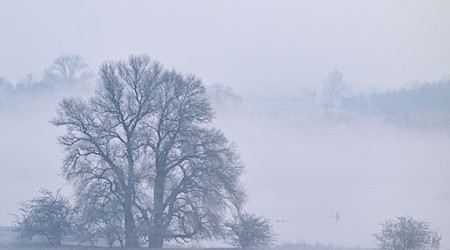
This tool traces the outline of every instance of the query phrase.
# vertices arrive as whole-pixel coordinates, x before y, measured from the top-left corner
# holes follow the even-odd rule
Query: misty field
[[[35,244],[25,244],[15,241],[15,234],[10,227],[0,227],[0,249],[9,250],[40,250],[49,249],[58,250],[112,250],[116,249],[133,250],[133,248],[123,248],[115,247],[111,248],[107,247],[78,246],[70,246],[70,245],[58,247]],[[315,244],[310,244],[298,242],[283,242],[269,249],[276,250],[374,250],[370,248],[366,248],[354,247],[352,248],[340,246]],[[170,247],[170,246],[163,248],[169,250],[181,250],[185,249],[198,250],[228,250],[237,249],[239,248],[223,247],[205,247],[200,243],[195,244],[189,244],[183,247]]]
[[[252,106],[230,112],[219,113],[217,123],[238,147],[247,169],[242,179],[249,193],[248,209],[267,216],[273,222],[278,242],[302,241],[309,243],[317,242],[349,246],[373,246],[373,233],[379,230],[379,223],[385,219],[404,214],[427,219],[444,234],[450,231],[449,223],[441,219],[449,216],[448,210],[450,189],[447,184],[450,174],[448,167],[450,163],[450,138],[442,133],[419,129],[406,129],[383,122],[364,119],[355,119],[348,121],[324,119],[320,114],[315,116],[307,112],[295,110],[288,113],[266,112]],[[16,167],[2,170],[2,188],[14,189],[15,193],[7,193],[1,210],[4,215],[16,211],[18,202],[31,198],[42,187],[53,189],[64,187],[64,192],[70,192],[63,179],[59,178],[61,153],[55,142],[57,133],[48,122],[53,116],[51,111],[55,104],[46,100],[43,109],[33,109],[19,114],[10,114],[6,129],[0,132],[5,143],[1,144],[1,151],[8,152],[3,159],[3,163]],[[12,221],[13,216],[3,216],[3,224]],[[13,129],[21,129],[21,134],[7,133]],[[26,152],[28,157],[20,157],[21,152]],[[15,107],[25,110],[25,104]],[[444,238],[442,244],[447,244],[448,239]],[[336,220],[337,212],[340,218]]]
[[[241,118],[221,120],[223,128],[233,140],[238,141],[243,158],[249,167],[244,178],[251,197],[248,205],[250,209],[267,215],[275,221],[275,227],[281,240],[297,239],[306,241],[313,240],[348,245],[373,245],[372,234],[379,229],[379,221],[398,215],[407,214],[421,218],[426,218],[443,233],[450,232],[449,224],[441,218],[448,217],[449,198],[450,190],[448,186],[450,157],[448,150],[450,146],[450,138],[445,134],[416,130],[410,130],[366,120],[355,120],[351,122],[343,122],[333,121],[325,122],[279,116],[275,119]],[[336,222],[336,213],[340,215],[340,220]],[[270,201],[270,207],[263,204]]]
[[[11,231],[11,228],[0,227],[0,249],[7,250],[42,250],[46,249],[61,250],[114,250],[118,249],[131,250],[136,250],[132,248],[123,248],[115,247],[111,248],[107,247],[78,246],[70,246],[72,245],[62,246],[58,247],[34,244],[22,244],[14,240],[15,236]],[[276,246],[269,248],[275,250],[374,250],[370,248],[351,247],[353,248],[347,247],[331,245],[313,244],[309,244],[297,242],[284,242],[286,243],[281,243]],[[185,249],[198,250],[228,250],[237,249],[239,248],[223,247],[205,247],[199,243],[197,244],[189,244],[183,247],[172,247],[170,246],[163,248],[169,250],[181,250]],[[138,250],[143,248],[137,248]]]

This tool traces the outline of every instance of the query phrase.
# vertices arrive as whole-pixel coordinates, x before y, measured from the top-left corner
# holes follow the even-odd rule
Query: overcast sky
[[[450,1],[296,1],[123,1],[111,0],[89,1],[70,1],[48,0],[35,1],[1,0],[0,5],[0,75],[12,82],[17,82],[30,72],[37,78],[53,59],[63,53],[79,53],[96,72],[101,61],[123,58],[132,53],[147,53],[168,66],[196,74],[209,83],[227,84],[243,95],[264,94],[288,95],[306,86],[317,86],[330,70],[339,69],[355,91],[402,87],[415,80],[436,80],[450,74]]]

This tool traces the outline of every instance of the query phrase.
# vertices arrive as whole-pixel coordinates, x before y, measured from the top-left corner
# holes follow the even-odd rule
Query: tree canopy
[[[145,241],[150,247],[160,248],[167,240],[187,241],[200,237],[215,237],[223,232],[223,216],[226,210],[241,206],[245,195],[239,181],[243,167],[234,146],[230,144],[222,132],[212,125],[213,114],[202,81],[193,75],[183,75],[174,70],[167,70],[158,62],[146,56],[131,56],[127,61],[109,62],[102,65],[100,69],[100,77],[101,83],[94,96],[87,101],[80,98],[67,98],[61,102],[54,125],[66,128],[66,133],[59,140],[66,153],[63,171],[66,177],[76,185],[80,202],[87,199],[96,200],[101,199],[102,204],[114,201],[120,204],[119,213],[123,214],[125,230],[125,246],[134,247]]]

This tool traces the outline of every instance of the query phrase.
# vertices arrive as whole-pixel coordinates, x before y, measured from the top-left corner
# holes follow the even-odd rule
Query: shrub
[[[238,247],[245,249],[250,248],[265,248],[269,247],[273,244],[275,237],[272,227],[272,225],[268,219],[251,214],[247,213],[234,215],[232,220],[226,223],[226,227],[228,228],[227,235],[230,240],[230,242],[233,246]]]
[[[19,234],[19,239],[23,241],[29,241],[36,237],[43,237],[49,245],[61,245],[62,239],[69,234],[72,227],[73,217],[73,211],[67,198],[63,197],[59,192],[53,193],[47,190],[41,190],[40,196],[28,201],[22,203],[20,210],[22,213],[17,222],[17,230]]]
[[[440,244],[441,236],[438,231],[433,231],[427,221],[418,221],[408,216],[404,217],[399,217],[395,220],[388,220],[381,223],[382,231],[374,235],[380,249],[389,250],[415,250],[434,249],[438,249]]]

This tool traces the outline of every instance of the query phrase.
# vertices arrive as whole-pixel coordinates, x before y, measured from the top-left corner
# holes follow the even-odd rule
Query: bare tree
[[[438,249],[441,237],[441,235],[436,231],[431,230],[430,224],[425,221],[418,221],[408,216],[406,217],[399,217],[395,220],[389,220],[381,223],[382,231],[374,235],[374,236],[378,243],[380,249],[389,250],[415,250]]]
[[[257,216],[253,214],[245,213],[233,216],[233,220],[229,221],[226,225],[228,229],[228,236],[232,245],[243,249],[254,248],[265,248],[270,247],[273,243],[275,238],[275,234],[273,231],[272,226],[269,220],[265,218]]]
[[[145,56],[132,56],[128,61],[106,63],[101,68],[101,85],[95,96],[87,102],[79,99],[65,99],[61,104],[57,118],[53,121],[54,125],[67,127],[67,133],[59,140],[66,150],[66,157],[64,171],[68,178],[78,184],[79,196],[89,196],[92,189],[101,190],[105,197],[114,196],[120,204],[124,217],[126,246],[133,247],[138,246],[137,223],[140,228],[145,228],[149,247],[162,248],[164,240],[178,240],[185,241],[199,237],[211,237],[220,231],[221,215],[225,209],[241,205],[244,195],[239,183],[239,178],[242,168],[237,154],[221,132],[210,124],[213,116],[202,82],[194,76],[185,76],[173,71],[164,70],[160,64]]]
[[[440,242],[442,238],[442,236],[439,232],[438,230],[435,230],[431,232],[430,239],[431,237],[430,244],[430,248],[431,250],[435,250],[440,248]]]
[[[48,84],[73,85],[79,85],[83,84],[92,77],[92,73],[88,69],[87,65],[81,57],[81,56],[74,54],[64,54],[54,60],[54,61],[50,67],[44,75],[43,83]]]
[[[161,65],[154,63],[147,57],[131,57],[128,62],[110,63],[103,64],[100,70],[100,75],[102,83],[95,96],[87,102],[73,98],[63,100],[58,111],[58,117],[53,121],[53,125],[66,127],[67,133],[58,140],[66,149],[66,156],[63,170],[68,179],[78,184],[78,195],[82,197],[89,197],[92,190],[102,191],[104,195],[96,193],[100,196],[108,197],[112,195],[118,200],[124,214],[126,247],[138,247],[138,241],[136,233],[136,217],[133,210],[136,197],[136,185],[149,169],[147,162],[150,156],[146,153],[145,145],[146,141],[144,130],[148,116],[154,111],[154,92],[161,83],[163,74]]]
[[[13,88],[11,84],[6,80],[4,78],[0,77],[0,105],[4,100],[8,95],[10,91],[11,92]]]
[[[343,91],[344,91],[346,87],[346,83],[343,79],[342,73],[337,70],[334,70],[328,74],[326,79],[324,80],[322,84],[323,88],[324,100],[322,104],[325,113],[330,109],[336,106],[336,102],[342,97]]]
[[[59,192],[53,193],[47,190],[42,190],[40,196],[29,201],[23,203],[20,209],[22,213],[17,222],[17,229],[19,233],[19,239],[22,240],[28,241],[32,239],[36,236],[44,237],[49,245],[61,245],[63,238],[68,235],[73,225],[73,211],[67,198],[63,197]]]
[[[215,83],[217,84],[208,85],[206,88],[207,94],[211,103],[212,103],[215,108],[224,109],[234,108],[238,107],[242,104],[243,100],[242,97],[235,93],[231,87],[225,86],[226,85]]]

